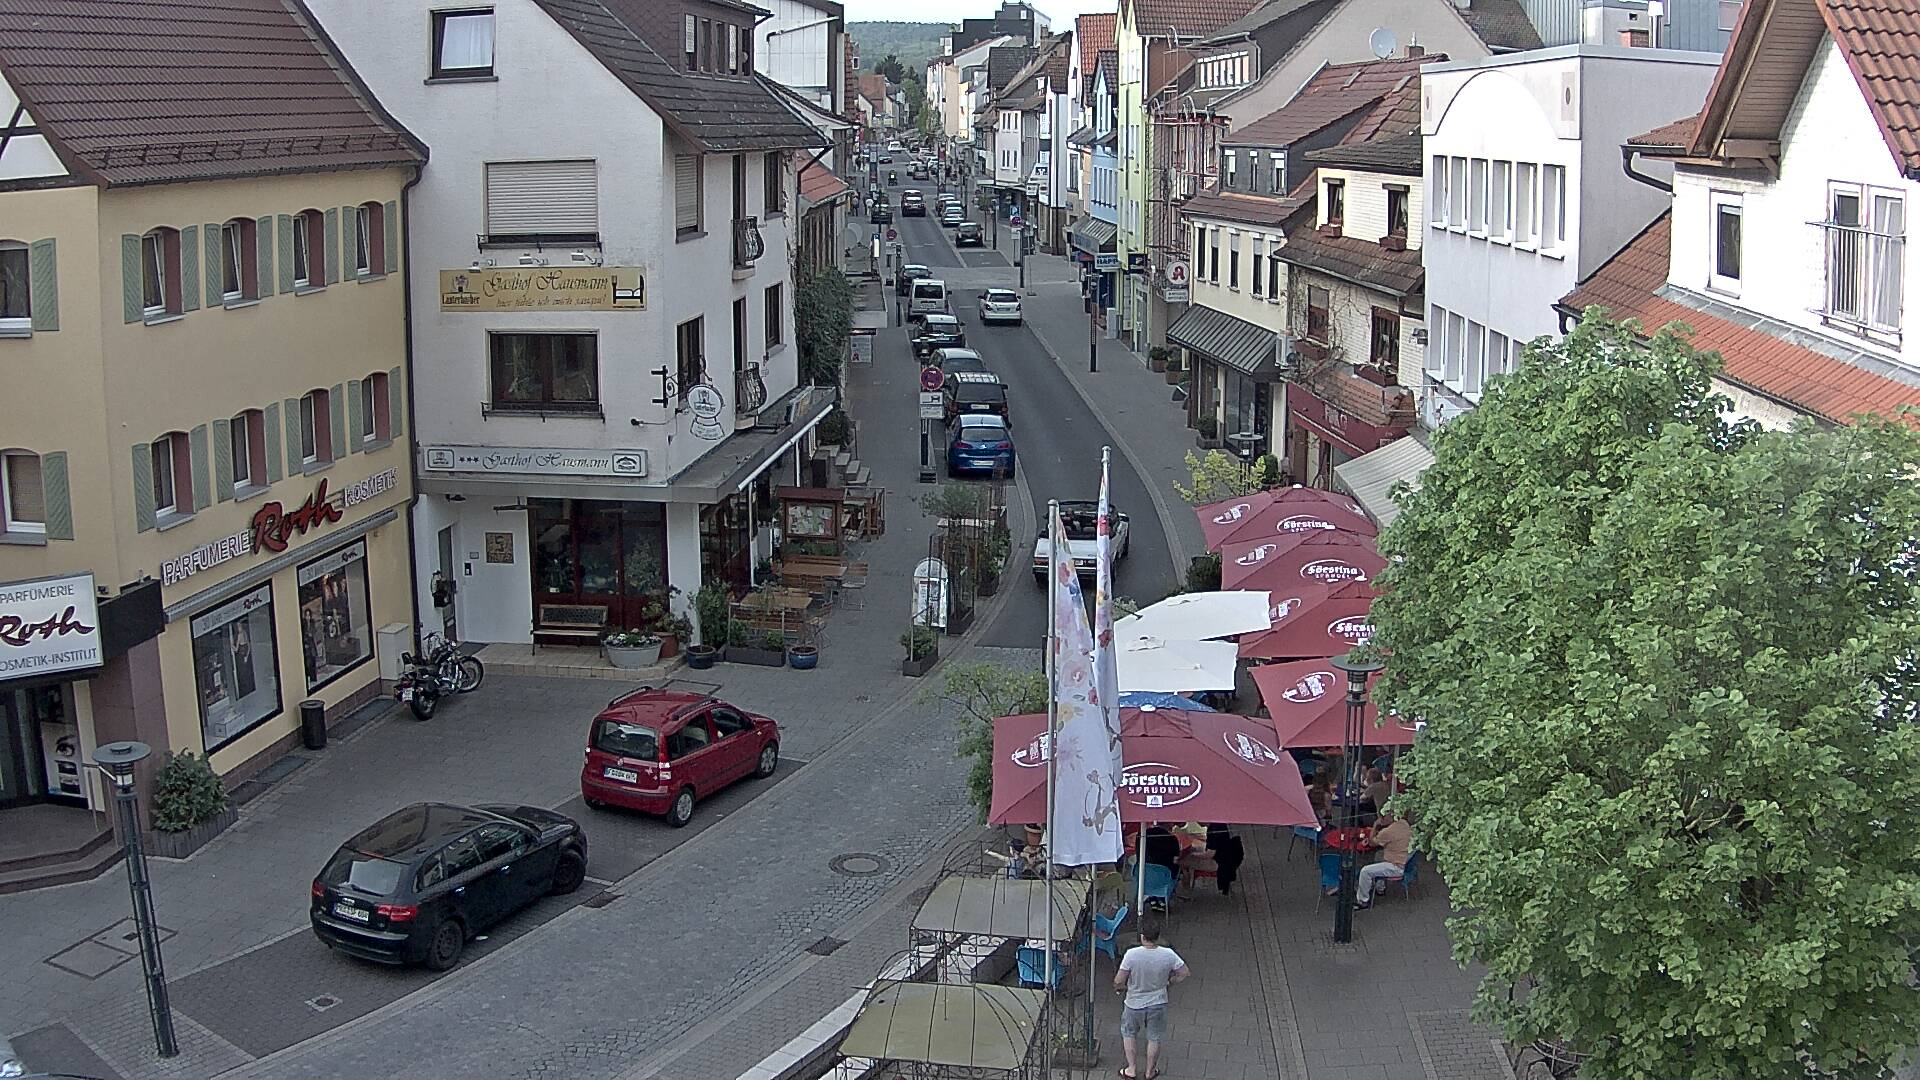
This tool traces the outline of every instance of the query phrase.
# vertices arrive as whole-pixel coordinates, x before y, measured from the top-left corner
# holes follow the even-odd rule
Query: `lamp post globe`
[[[1369,680],[1385,666],[1376,660],[1359,657],[1352,651],[1328,659],[1331,665],[1347,677],[1343,788],[1341,802],[1341,827],[1348,828],[1355,826],[1360,776],[1359,766],[1364,744],[1363,718]],[[1342,845],[1340,853],[1340,884],[1335,913],[1334,942],[1345,944],[1352,942],[1352,925],[1356,899],[1358,868],[1357,846],[1350,842]]]

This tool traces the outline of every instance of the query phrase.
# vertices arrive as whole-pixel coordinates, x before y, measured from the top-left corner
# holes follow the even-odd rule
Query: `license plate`
[[[334,905],[334,913],[341,918],[364,924],[370,921],[370,911],[352,906],[343,902]]]
[[[402,687],[398,693],[398,700],[403,703],[408,703],[413,699],[414,691],[412,687]]]
[[[636,783],[638,779],[638,773],[633,770],[610,767],[605,767],[602,774],[607,778],[628,783]]]

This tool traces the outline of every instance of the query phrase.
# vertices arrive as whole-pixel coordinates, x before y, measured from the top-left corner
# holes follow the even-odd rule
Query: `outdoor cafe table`
[[[806,591],[789,589],[764,589],[748,593],[738,602],[740,607],[751,611],[769,614],[786,613],[791,614],[805,611],[813,603],[813,598]]]
[[[1367,827],[1330,828],[1323,834],[1322,841],[1325,846],[1333,850],[1342,852],[1351,851],[1359,853],[1370,849],[1373,830]]]

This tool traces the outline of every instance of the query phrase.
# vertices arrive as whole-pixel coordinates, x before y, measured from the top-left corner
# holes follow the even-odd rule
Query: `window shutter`
[[[283,478],[281,455],[278,450],[281,438],[281,405],[277,403],[269,403],[263,411],[264,442],[268,484],[276,483]]]
[[[68,456],[64,451],[40,455],[45,531],[48,539],[73,540],[74,534],[69,487]]]
[[[330,413],[330,422],[332,439],[330,460],[338,460],[346,455],[346,449],[349,437],[346,428],[344,394],[344,386],[336,383],[329,391]]]
[[[29,247],[29,269],[31,308],[31,328],[36,331],[58,331],[59,324],[56,239],[48,238],[32,242]]]
[[[142,239],[139,235],[122,234],[124,323],[134,323],[142,321],[144,311],[141,258]]]
[[[136,530],[140,532],[149,531],[155,527],[155,496],[153,488],[152,461],[152,452],[150,444],[143,443],[132,446],[132,486],[135,510]]]
[[[538,234],[597,234],[599,230],[598,207],[597,162],[589,160],[522,162],[491,162],[484,165],[488,235],[495,236]]]
[[[278,263],[278,292],[289,293],[294,290],[295,270],[293,263],[294,246],[293,241],[293,218],[289,215],[277,215],[277,238],[279,250]],[[290,413],[289,420],[295,419]]]
[[[328,208],[324,213],[323,242],[324,284],[332,284],[340,281],[341,262],[339,256],[339,238],[340,230],[339,211],[335,208]]]
[[[200,274],[199,227],[191,225],[180,228],[178,238],[181,307],[183,311],[197,310],[200,306]]]
[[[389,433],[391,437],[398,438],[403,433],[404,403],[404,395],[402,387],[402,368],[396,367],[389,370],[388,392],[389,396],[389,416],[390,420]]]
[[[345,449],[347,453],[359,452],[363,444],[361,436],[363,430],[363,408],[361,398],[362,381],[354,378],[347,383],[347,404],[349,416],[349,436]]]
[[[213,422],[212,429],[214,472],[214,496],[217,501],[226,501],[232,497],[234,486],[234,474],[231,435],[231,420],[220,419]]]
[[[290,477],[300,475],[304,464],[301,443],[301,404],[299,399],[284,399],[283,404],[286,423],[286,475]]]
[[[275,293],[274,272],[274,219],[270,215],[256,219],[256,257],[257,297],[264,298]]]
[[[218,306],[224,300],[224,230],[221,224],[203,225],[204,273],[207,307]]]
[[[193,428],[189,438],[191,455],[193,486],[191,504],[195,511],[207,508],[212,502],[212,490],[209,474],[209,431],[207,425],[203,424]]]
[[[357,277],[356,260],[357,207],[341,207],[340,212],[340,235],[339,240],[341,249],[340,262],[342,277],[347,278]]]
[[[695,229],[699,228],[700,206],[699,186],[700,174],[697,155],[677,155],[675,159],[675,229]]]
[[[383,269],[385,273],[392,274],[398,272],[400,268],[399,256],[400,252],[398,201],[386,201],[383,207],[383,215],[385,228]]]

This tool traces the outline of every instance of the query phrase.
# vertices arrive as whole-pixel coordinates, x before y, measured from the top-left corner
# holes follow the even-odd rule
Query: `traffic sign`
[[[920,385],[923,392],[939,392],[944,384],[944,374],[940,368],[932,365],[923,366],[920,376]]]
[[[894,241],[898,239],[898,233],[895,228],[889,227],[886,231],[886,238],[890,241]]]
[[[935,420],[943,418],[943,397],[941,393],[937,391],[922,391],[919,396],[919,418],[925,420]]]

